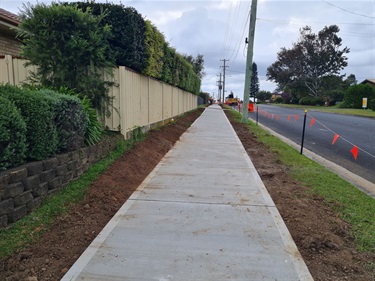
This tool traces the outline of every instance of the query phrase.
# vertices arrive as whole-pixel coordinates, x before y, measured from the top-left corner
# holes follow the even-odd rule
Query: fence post
[[[300,154],[304,153],[303,152],[304,139],[305,133],[306,122],[307,114],[308,110],[305,110],[304,118],[303,127],[302,137],[301,146]]]

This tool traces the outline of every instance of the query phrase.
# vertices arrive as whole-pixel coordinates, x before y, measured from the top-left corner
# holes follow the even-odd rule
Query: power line
[[[293,21],[283,20],[279,20],[281,19],[276,20],[270,19],[257,18],[257,20],[267,22],[278,24],[282,24],[281,23],[286,25],[298,28],[301,28],[301,24],[295,24],[291,22]],[[345,30],[341,30],[340,33],[345,34],[348,36],[365,37],[373,37],[373,34],[362,33],[346,31]],[[301,21],[301,23],[305,23],[303,22]],[[320,23],[322,23],[321,21]],[[327,24],[329,24],[328,22]],[[351,35],[348,35],[349,34]]]
[[[352,14],[363,17],[375,19],[375,17],[371,16],[369,16],[357,13],[350,11],[338,6],[331,3],[327,1],[323,0],[320,0],[323,2],[334,7],[346,12]]]
[[[331,24],[330,22],[312,21],[307,21],[291,20],[293,21],[283,19],[279,19],[261,18],[257,18],[257,20],[268,21],[270,22],[281,23],[299,22],[304,23],[323,24]],[[374,26],[375,24],[375,23],[350,23],[345,22],[341,23],[334,23],[337,25],[361,25]]]

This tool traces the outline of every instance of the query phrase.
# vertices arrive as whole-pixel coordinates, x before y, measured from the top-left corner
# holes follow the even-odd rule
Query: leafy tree
[[[203,55],[199,54],[198,54],[196,58],[194,58],[192,57],[194,56],[185,54],[184,57],[192,66],[194,71],[198,76],[201,80],[205,75],[204,68],[204,60]]]
[[[88,1],[86,2],[64,3],[64,5],[76,6],[84,11],[90,10],[93,15],[100,16],[105,11],[108,15],[101,20],[100,26],[105,27],[106,25],[110,25],[112,30],[112,36],[108,40],[113,57],[114,56],[116,65],[126,66],[135,70],[141,72],[146,68],[148,57],[146,49],[145,35],[146,31],[146,22],[141,15],[133,7],[126,7],[122,4],[102,3],[96,3],[93,1]]]
[[[252,73],[250,89],[250,98],[254,98],[255,99],[257,92],[258,94],[259,88],[259,80],[258,75],[257,64],[254,62],[253,61],[252,68]]]
[[[107,87],[110,83],[101,79],[103,69],[109,69],[114,65],[109,59],[109,49],[108,40],[111,35],[111,29],[109,25],[100,25],[105,15],[93,16],[89,10],[85,11],[80,10],[73,6],[66,6],[55,4],[47,5],[43,3],[33,5],[29,3],[23,6],[21,13],[21,23],[17,34],[23,41],[22,53],[28,60],[27,65],[37,65],[37,72],[33,74],[35,79],[45,86],[56,89],[63,87],[74,89],[83,96],[88,96],[93,102],[95,108],[102,108],[103,104],[109,100],[107,93]]]
[[[302,85],[308,89],[311,96],[316,97],[322,95],[322,79],[325,77],[339,74],[342,69],[347,66],[347,57],[344,55],[350,52],[347,47],[340,49],[342,42],[342,38],[338,37],[339,27],[335,25],[331,25],[322,29],[318,34],[313,33],[311,27],[307,26],[300,30],[300,37],[298,42],[293,44],[292,49],[282,48],[278,54],[277,61],[267,68],[267,78],[283,86],[298,87]]]
[[[272,93],[268,91],[259,91],[256,96],[256,97],[258,100],[263,102],[270,99],[272,97]]]

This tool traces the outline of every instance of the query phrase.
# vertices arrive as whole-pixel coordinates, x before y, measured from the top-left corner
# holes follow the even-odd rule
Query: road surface
[[[307,114],[304,147],[317,154],[339,165],[365,179],[375,184],[375,119],[371,118],[343,115],[321,112],[310,110]],[[301,144],[303,127],[304,109],[295,109],[280,107],[272,105],[260,105],[258,117],[260,123],[291,140],[296,143]],[[356,160],[351,151],[356,145],[358,148],[358,155]],[[248,116],[256,120],[256,112],[250,112]],[[336,134],[340,135],[334,144],[332,143]]]

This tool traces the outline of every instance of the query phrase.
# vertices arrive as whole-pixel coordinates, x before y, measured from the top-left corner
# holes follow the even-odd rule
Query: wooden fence
[[[110,90],[109,94],[113,99],[113,106],[110,110],[110,117],[105,117],[103,122],[108,129],[119,131],[127,138],[130,132],[135,128],[140,127],[146,131],[154,126],[158,126],[167,122],[172,118],[191,110],[197,107],[197,96],[188,92],[149,77],[141,75],[122,66],[114,68],[114,77],[106,75],[105,79],[116,83]],[[35,71],[35,67],[24,67],[25,60],[17,58],[7,55],[0,58],[0,83],[15,85],[20,85],[24,82],[27,82],[27,78],[30,74],[30,71]]]

